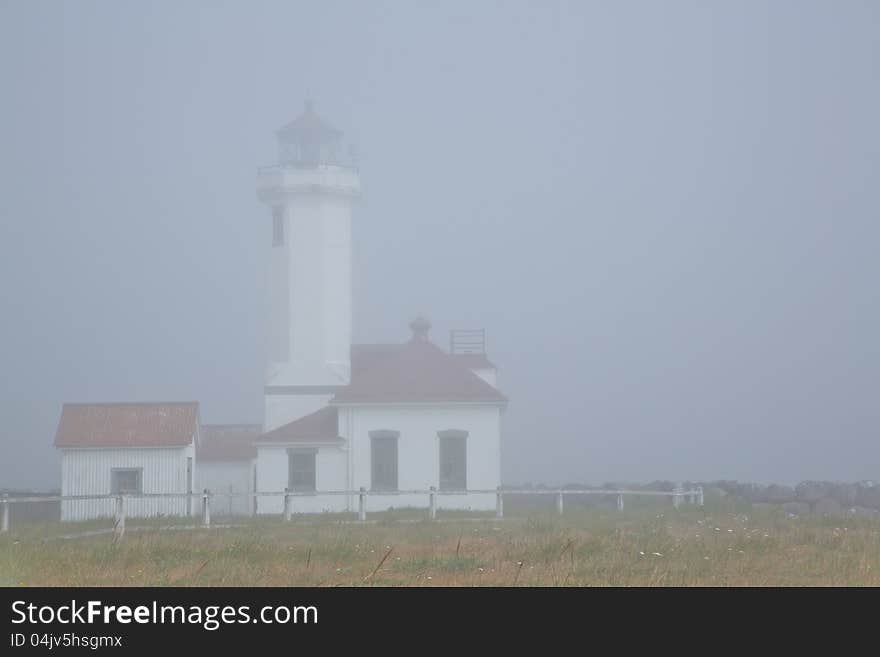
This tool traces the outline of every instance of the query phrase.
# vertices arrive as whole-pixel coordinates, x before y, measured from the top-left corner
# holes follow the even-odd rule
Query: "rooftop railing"
[[[358,166],[353,163],[349,163],[329,161],[303,161],[295,162],[279,163],[261,166],[257,170],[258,174],[280,173],[286,171],[322,170],[322,169],[331,170],[338,169],[355,172],[358,172]]]

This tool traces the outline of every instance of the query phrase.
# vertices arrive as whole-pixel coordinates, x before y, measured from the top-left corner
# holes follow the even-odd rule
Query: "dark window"
[[[439,440],[439,486],[441,490],[467,490],[466,474],[467,470],[467,432],[454,430],[438,432]]]
[[[142,469],[111,469],[111,494],[138,494],[142,493]]]
[[[273,246],[279,246],[284,244],[284,215],[283,208],[278,207],[273,209]]]
[[[370,431],[371,443],[371,489],[376,490],[398,490],[398,441],[399,433],[394,431]]]
[[[290,491],[305,492],[312,492],[316,491],[316,450],[296,449],[292,449],[288,451],[289,467],[288,487]]]

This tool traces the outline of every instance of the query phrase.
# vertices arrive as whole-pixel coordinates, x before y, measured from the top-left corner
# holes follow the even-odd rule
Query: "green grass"
[[[129,521],[125,537],[117,543],[110,534],[63,539],[58,536],[109,527],[111,522],[22,524],[0,538],[0,585],[197,585],[334,586],[338,585],[567,586],[672,586],[857,585],[880,586],[880,519],[857,517],[791,517],[779,511],[730,506],[679,509],[633,506],[622,513],[602,508],[570,508],[561,518],[550,511],[510,512],[503,521],[448,512],[439,514],[444,522],[427,522],[424,510],[403,509],[369,516],[376,521],[366,524],[350,523],[350,516],[297,517],[289,524],[274,518],[242,519],[240,528],[185,528],[180,520]]]

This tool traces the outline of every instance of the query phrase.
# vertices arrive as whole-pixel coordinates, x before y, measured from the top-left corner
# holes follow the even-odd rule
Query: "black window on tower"
[[[378,430],[369,432],[371,443],[371,490],[392,491],[398,489],[398,445],[399,431]]]
[[[283,208],[279,207],[273,208],[273,246],[279,246],[284,244],[284,213]]]
[[[444,490],[451,490],[462,491],[467,489],[467,440],[468,432],[457,430],[438,431],[439,445],[439,489]]]

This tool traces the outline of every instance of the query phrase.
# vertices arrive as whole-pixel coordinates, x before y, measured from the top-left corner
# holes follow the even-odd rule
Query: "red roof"
[[[256,456],[256,449],[253,443],[260,434],[262,429],[261,425],[203,425],[197,452],[199,461],[235,461],[248,460]]]
[[[391,344],[353,344],[350,351],[351,365],[351,371],[353,376],[361,374],[381,364],[394,356],[404,345],[397,343]]]
[[[406,343],[395,345],[354,345],[352,349],[352,377],[350,385],[343,388],[332,398],[332,403],[367,403],[464,402],[505,403],[506,397],[471,371],[473,360],[451,355],[441,349],[426,339],[413,339]],[[492,366],[482,355],[480,362]]]
[[[88,404],[64,404],[55,439],[55,446],[65,448],[128,447],[177,447],[192,444],[198,431],[199,419],[198,402],[159,402],[155,403],[110,403]]]
[[[259,442],[276,442],[280,443],[301,442],[335,442],[340,440],[338,426],[338,418],[337,409],[332,407],[324,407],[317,411],[266,433],[259,437]]]
[[[330,404],[363,403],[441,403],[445,402],[494,403],[506,403],[507,399],[495,388],[476,375],[471,369],[495,368],[483,354],[465,354],[451,355],[427,340],[426,331],[422,331],[406,344],[371,344],[351,345],[351,383],[338,391]],[[337,408],[327,406],[315,412],[259,436],[258,442],[292,443],[297,442],[334,442],[339,440]]]

